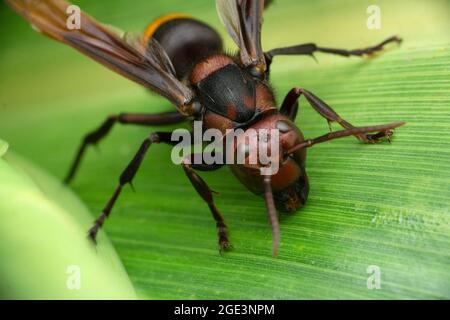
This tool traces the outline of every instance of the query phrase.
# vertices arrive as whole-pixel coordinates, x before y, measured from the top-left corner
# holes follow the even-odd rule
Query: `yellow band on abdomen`
[[[143,39],[146,44],[148,41],[153,35],[158,28],[162,25],[167,22],[176,19],[187,18],[191,17],[189,15],[181,13],[172,13],[160,17],[151,22],[146,28],[143,35]]]

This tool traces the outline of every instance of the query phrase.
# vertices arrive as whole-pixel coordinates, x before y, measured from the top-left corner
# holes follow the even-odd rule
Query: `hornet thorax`
[[[252,122],[258,115],[269,109],[275,109],[275,101],[271,90],[267,85],[251,76],[246,70],[241,67],[229,56],[222,54],[211,56],[194,66],[190,77],[191,83],[195,86],[199,100],[204,109],[204,117],[220,118],[230,125],[231,128]],[[222,128],[213,125],[208,126],[208,119],[203,119],[208,127]]]

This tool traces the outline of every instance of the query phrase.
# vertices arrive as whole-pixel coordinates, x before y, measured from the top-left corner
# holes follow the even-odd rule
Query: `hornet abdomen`
[[[178,80],[184,79],[195,63],[215,53],[221,52],[223,48],[222,40],[219,34],[211,27],[202,22],[192,18],[184,14],[179,14],[175,13],[166,15],[158,18],[148,25],[143,35],[147,41],[152,37],[156,39],[164,49],[169,57],[174,66]]]

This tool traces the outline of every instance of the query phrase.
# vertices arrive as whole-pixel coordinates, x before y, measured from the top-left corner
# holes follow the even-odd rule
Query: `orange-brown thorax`
[[[274,96],[269,86],[265,83],[254,78],[244,69],[235,62],[232,57],[224,54],[215,54],[201,61],[195,65],[190,74],[190,82],[196,88],[199,99],[202,104],[206,109],[203,118],[205,128],[216,128],[223,130],[252,122],[256,116],[269,110],[276,110]]]

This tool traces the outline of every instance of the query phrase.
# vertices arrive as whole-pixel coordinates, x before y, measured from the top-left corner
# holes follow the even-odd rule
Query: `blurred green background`
[[[316,54],[319,63],[308,57],[279,57],[272,66],[272,80],[279,102],[294,85],[307,88],[326,101],[347,120],[359,126],[403,120],[408,124],[397,130],[392,144],[364,145],[350,138],[321,145],[309,150],[307,169],[311,182],[310,198],[306,206],[295,214],[281,217],[281,242],[279,258],[271,257],[271,234],[268,226],[263,200],[249,193],[226,169],[202,175],[212,188],[220,192],[215,201],[229,225],[234,250],[221,257],[218,253],[214,224],[207,208],[190,185],[182,170],[170,162],[170,147],[160,145],[152,147],[134,182],[136,194],[126,187],[105,228],[140,298],[190,298],[195,299],[236,298],[364,298],[450,298],[450,214],[449,210],[450,186],[450,0],[319,1],[276,0],[265,14],[263,44],[264,49],[313,41],[322,46],[351,49],[375,44],[396,33],[405,40],[401,47],[393,46],[374,59],[345,58]],[[165,100],[126,80],[69,48],[38,35],[2,2],[0,8],[0,138],[9,142],[11,150],[62,179],[84,134],[101,123],[108,114],[119,112],[157,112],[174,109]],[[114,189],[119,175],[151,128],[117,127],[99,146],[100,153],[90,148],[72,187],[96,217]],[[155,17],[173,11],[188,13],[214,26],[224,37],[228,48],[235,48],[218,19],[213,1],[155,0],[126,0],[92,1],[73,1],[97,19],[125,30],[140,31]],[[327,123],[302,100],[297,123],[308,138],[328,132]],[[366,8],[373,3],[381,8],[381,30],[368,30]],[[381,271],[381,290],[371,290],[366,285],[369,265],[379,266]],[[5,252],[0,252],[1,262],[9,259]],[[23,223],[23,229],[33,230],[34,225]],[[2,211],[0,219],[8,219],[8,211]],[[0,241],[9,241],[3,233]]]

